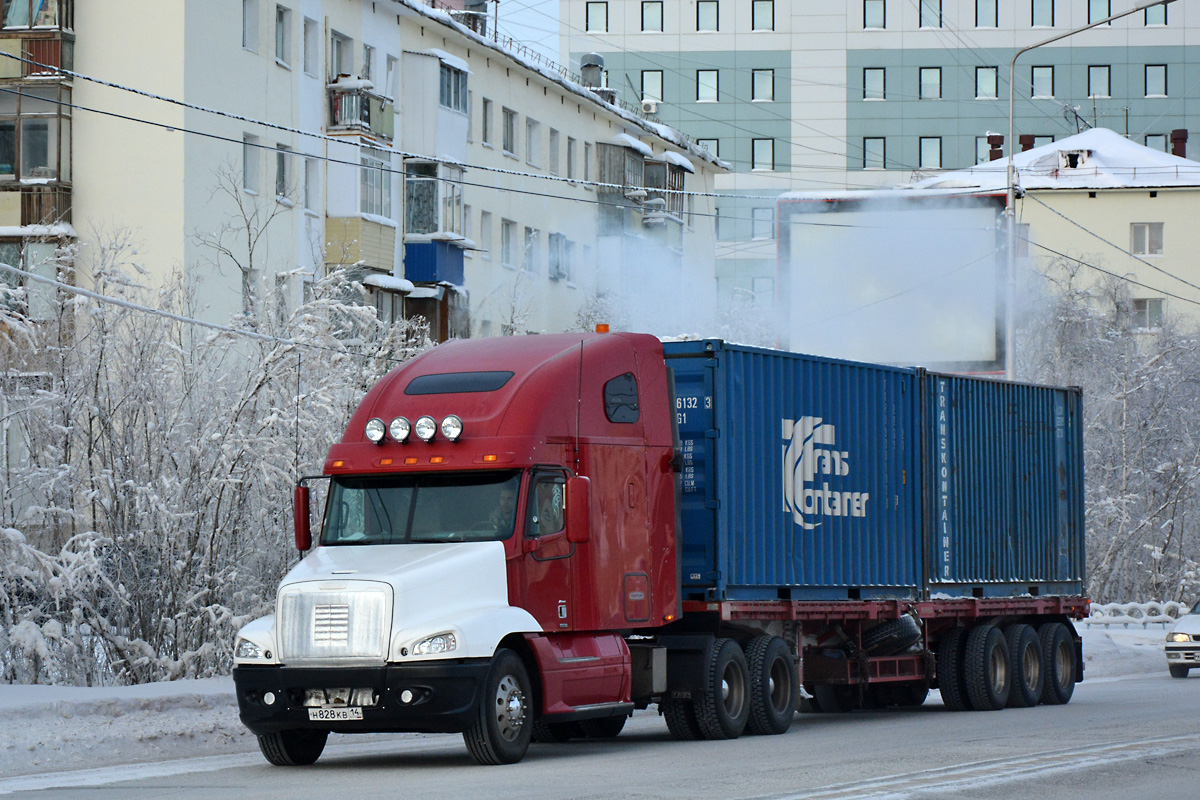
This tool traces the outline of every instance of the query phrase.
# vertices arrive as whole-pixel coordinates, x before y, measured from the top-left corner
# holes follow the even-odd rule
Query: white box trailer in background
[[[779,235],[779,312],[784,348],[833,357],[905,365],[922,365],[953,372],[1003,372],[1004,357],[1006,234],[1003,217],[1004,194],[966,194],[961,190],[874,190],[836,193],[797,192],[782,195],[778,207]]]

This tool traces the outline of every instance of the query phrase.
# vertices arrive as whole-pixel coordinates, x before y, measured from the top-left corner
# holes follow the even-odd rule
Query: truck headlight
[[[413,655],[429,655],[445,653],[455,650],[457,645],[456,638],[452,633],[447,632],[432,636],[422,640],[415,645],[413,649]]]
[[[372,418],[366,423],[364,431],[367,439],[371,442],[379,445],[383,440],[386,429],[384,422],[378,418]]]
[[[242,638],[237,641],[235,649],[235,658],[242,659],[259,659],[263,658],[262,649],[257,645],[246,639]]]
[[[1167,635],[1167,642],[1191,642],[1191,637],[1188,633],[1173,632]]]
[[[437,424],[433,418],[427,415],[423,415],[415,422],[413,430],[422,441],[429,442],[433,439],[437,429]]]

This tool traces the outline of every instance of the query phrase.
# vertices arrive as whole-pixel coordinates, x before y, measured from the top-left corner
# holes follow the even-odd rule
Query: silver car
[[[1165,652],[1171,677],[1186,678],[1191,668],[1200,668],[1200,602],[1189,613],[1180,617],[1168,633],[1166,637]]]

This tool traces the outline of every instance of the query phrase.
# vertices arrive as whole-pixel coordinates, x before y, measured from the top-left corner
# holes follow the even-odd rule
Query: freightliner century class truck
[[[675,738],[718,739],[786,732],[799,706],[818,712],[919,705],[935,687],[948,709],[983,711],[1067,702],[1082,674],[1081,646],[1071,620],[1085,617],[1080,392],[882,366],[728,344],[718,340],[663,343],[648,335],[613,333],[492,338],[445,343],[393,370],[368,393],[323,466],[328,492],[318,538],[310,536],[309,477],[299,481],[294,497],[296,543],[305,555],[279,585],[275,615],[248,623],[236,636],[234,677],[241,717],[273,765],[305,765],[319,758],[329,732],[461,732],[472,757],[483,765],[517,762],[532,742],[617,736],[632,711],[656,705]]]

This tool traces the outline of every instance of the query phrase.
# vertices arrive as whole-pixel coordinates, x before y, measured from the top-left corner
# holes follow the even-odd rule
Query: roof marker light
[[[460,437],[463,431],[463,421],[456,415],[449,415],[443,419],[440,428],[443,435],[452,442],[457,441]]]
[[[415,457],[407,457],[403,460],[405,465],[415,465],[419,460]]]
[[[380,444],[384,437],[386,431],[386,427],[381,419],[377,418],[372,418],[365,424],[365,436],[371,443]]]
[[[400,416],[393,419],[389,426],[389,433],[394,440],[400,443],[405,443],[411,432],[412,426],[407,418]]]
[[[496,454],[485,454],[481,459],[485,462],[496,462],[498,458]]]
[[[422,441],[429,442],[433,439],[437,428],[437,424],[433,418],[425,414],[417,420],[414,426],[414,430],[416,434]]]

